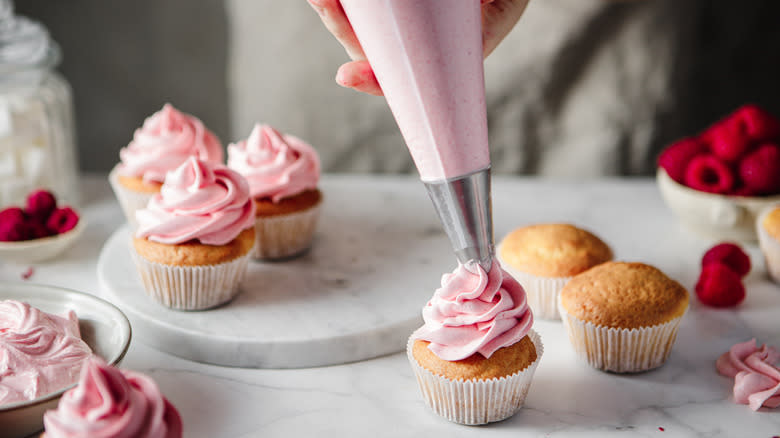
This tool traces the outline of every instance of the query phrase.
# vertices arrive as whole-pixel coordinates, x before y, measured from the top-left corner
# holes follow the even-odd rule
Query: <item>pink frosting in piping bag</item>
[[[81,339],[76,315],[71,311],[64,317],[48,314],[25,303],[11,300],[0,301],[0,405],[34,399],[63,389],[76,381],[83,363],[91,354],[91,350]]]
[[[128,176],[143,177],[144,181],[162,183],[167,172],[176,168],[193,155],[202,160],[222,162],[224,157],[221,143],[213,133],[209,131],[199,119],[179,111],[167,103],[161,110],[146,119],[142,127],[136,130],[132,141],[120,151],[121,163],[119,169],[120,175]]]
[[[248,139],[228,146],[228,166],[241,174],[248,180],[251,196],[255,198],[270,197],[274,203],[284,198],[296,195],[306,190],[317,188],[320,175],[320,163],[316,151],[308,144],[294,136],[284,135],[267,125],[257,124],[253,129]]]
[[[771,346],[763,345],[759,348],[756,344],[756,339],[736,344],[730,350],[719,357],[716,362],[716,367],[719,373],[725,376],[735,378],[733,393],[736,403],[748,404],[751,409],[757,410],[762,406],[772,408],[780,406],[780,368],[774,365],[780,362],[780,352]]]
[[[149,378],[143,375],[110,367],[98,358],[92,358],[84,365],[78,386],[64,394],[56,410],[47,412],[44,417],[45,432],[46,438],[182,438],[182,420],[176,408],[163,396],[155,383]]]
[[[159,194],[154,195],[145,209],[137,210],[136,215],[138,226],[136,236],[167,244],[179,244],[195,239],[204,244],[215,245],[224,245],[236,238],[243,230],[253,226],[255,219],[255,206],[249,195],[249,188],[245,179],[239,174],[223,165],[211,162],[205,162],[192,157],[173,171],[168,173]]]
[[[451,273],[443,275],[441,285],[423,310],[425,325],[414,333],[413,338],[430,341],[429,349],[441,359],[449,361],[461,360],[478,352],[488,359],[497,349],[512,345],[527,335],[533,323],[532,313],[527,304],[525,291],[519,283],[501,268],[495,259],[488,273],[476,262],[461,264]]]

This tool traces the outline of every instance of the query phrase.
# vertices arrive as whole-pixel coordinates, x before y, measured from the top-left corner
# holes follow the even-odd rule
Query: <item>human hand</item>
[[[339,1],[340,0],[307,0],[319,15],[326,27],[344,47],[352,61],[343,64],[338,70],[335,81],[342,86],[366,93],[379,96],[383,95],[381,88]],[[483,54],[486,58],[509,33],[524,12],[529,0],[481,0],[482,4],[483,39]]]

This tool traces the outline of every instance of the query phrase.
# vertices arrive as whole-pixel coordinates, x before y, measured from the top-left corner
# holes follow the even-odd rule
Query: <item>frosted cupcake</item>
[[[504,271],[496,261],[488,273],[477,263],[469,263],[442,277],[442,285],[423,309],[425,325],[411,335],[407,348],[408,357],[427,405],[438,414],[453,422],[470,425],[500,421],[513,415],[524,403],[533,375],[543,353],[542,343],[538,335],[532,330],[533,316],[527,305],[525,293],[521,285]]]
[[[88,438],[107,437],[160,438],[181,438],[183,429],[182,421],[178,411],[162,394],[154,381],[147,376],[129,371],[121,371],[106,364],[94,356],[83,367],[78,385],[64,394],[56,410],[48,411],[44,416],[45,433],[40,438]]]
[[[255,226],[257,243],[254,252],[255,259],[274,259],[290,257],[301,253],[308,249],[312,243],[323,195],[317,187],[320,175],[320,163],[316,151],[304,141],[289,135],[284,135],[267,125],[255,125],[248,139],[228,146],[228,166],[243,175],[248,181],[251,195],[256,205],[256,219]]]
[[[249,189],[245,179],[235,172],[220,164],[202,161],[191,157],[174,171],[169,172],[159,194],[153,196],[146,208],[136,211],[138,228],[133,239],[133,257],[138,268],[143,285],[149,296],[159,303],[172,308],[184,310],[197,310],[213,307],[228,301],[237,294],[254,244],[254,204],[249,196]]]
[[[499,245],[497,255],[504,268],[523,285],[527,293],[529,304],[536,317],[546,319],[560,319],[557,306],[558,296],[561,289],[573,276],[601,263],[611,260],[613,256],[611,249],[594,234],[569,224],[538,224],[518,228],[507,235]]]
[[[167,103],[162,109],[146,119],[142,127],[136,130],[130,143],[120,150],[120,161],[109,174],[109,181],[129,222],[133,224],[135,220],[135,211],[146,206],[150,198],[159,191],[167,172],[175,169],[191,156],[206,161],[222,162],[224,158],[222,146],[218,138],[196,117],[181,112]]]
[[[780,205],[776,205],[765,210],[759,216],[756,224],[759,241],[759,245],[763,253],[766,267],[768,273],[775,282],[780,283]]]
[[[689,295],[685,288],[656,268],[642,263],[606,262],[576,276],[564,286],[559,295],[559,310],[570,341],[578,356],[597,369],[622,373],[642,372],[656,368],[664,364],[671,352],[681,320],[689,305]]]

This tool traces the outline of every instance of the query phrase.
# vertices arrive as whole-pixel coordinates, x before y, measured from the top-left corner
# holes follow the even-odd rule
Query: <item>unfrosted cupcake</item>
[[[680,322],[688,307],[689,295],[685,288],[656,268],[642,263],[606,262],[572,278],[561,290],[559,300],[559,310],[570,340],[578,356],[594,367],[602,370],[622,373],[646,371],[660,366],[667,360],[675,340]]]
[[[528,296],[528,302],[536,317],[547,319],[560,319],[557,303],[559,291],[573,276],[601,263],[612,260],[613,254],[609,246],[592,233],[569,224],[537,224],[516,229],[507,235],[499,245],[497,255],[504,268],[523,285]]]
[[[146,291],[154,300],[168,307],[185,310],[197,310],[213,307],[228,301],[237,294],[254,244],[254,207],[245,178],[221,164],[202,161],[192,157],[175,170],[168,173],[159,193],[152,198],[147,207],[136,212],[138,228],[133,239],[133,255]]]
[[[760,247],[764,256],[767,271],[772,279],[776,282],[780,283],[780,205],[776,205],[764,211],[758,218],[756,224]]]
[[[129,222],[133,224],[135,220],[135,211],[146,206],[150,198],[159,191],[167,172],[175,169],[191,156],[206,161],[222,162],[224,158],[221,142],[200,120],[193,116],[179,111],[168,103],[163,108],[145,120],[142,127],[136,130],[130,143],[120,150],[120,161],[109,174],[109,181]]]
[[[488,273],[478,263],[471,262],[442,277],[442,286],[423,309],[425,325],[411,335],[407,348],[407,354],[426,403],[435,412],[453,422],[471,425],[500,421],[514,414],[524,403],[533,375],[543,353],[542,341],[532,329],[533,315],[526,302],[525,293],[521,285],[504,271],[496,261]]]
[[[154,381],[147,376],[129,371],[121,371],[108,365],[96,356],[87,361],[82,369],[78,385],[64,394],[55,410],[48,411],[44,416],[45,433],[40,438],[97,438],[122,437],[145,438],[181,438],[183,429],[182,421],[178,411],[162,394]]]
[[[260,259],[274,259],[290,257],[302,253],[311,246],[318,218],[323,195],[317,187],[320,175],[320,162],[316,151],[308,144],[294,136],[284,135],[267,125],[255,125],[248,139],[228,146],[228,166],[243,175],[248,181],[251,195],[256,205],[256,242],[254,257]]]

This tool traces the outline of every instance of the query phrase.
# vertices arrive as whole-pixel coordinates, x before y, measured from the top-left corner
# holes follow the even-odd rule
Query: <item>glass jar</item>
[[[0,0],[0,206],[12,205],[23,205],[26,195],[36,189],[42,188],[52,191],[62,203],[79,204],[78,170],[76,158],[74,112],[70,86],[54,69],[60,61],[60,49],[41,24],[14,14],[12,0]]]

